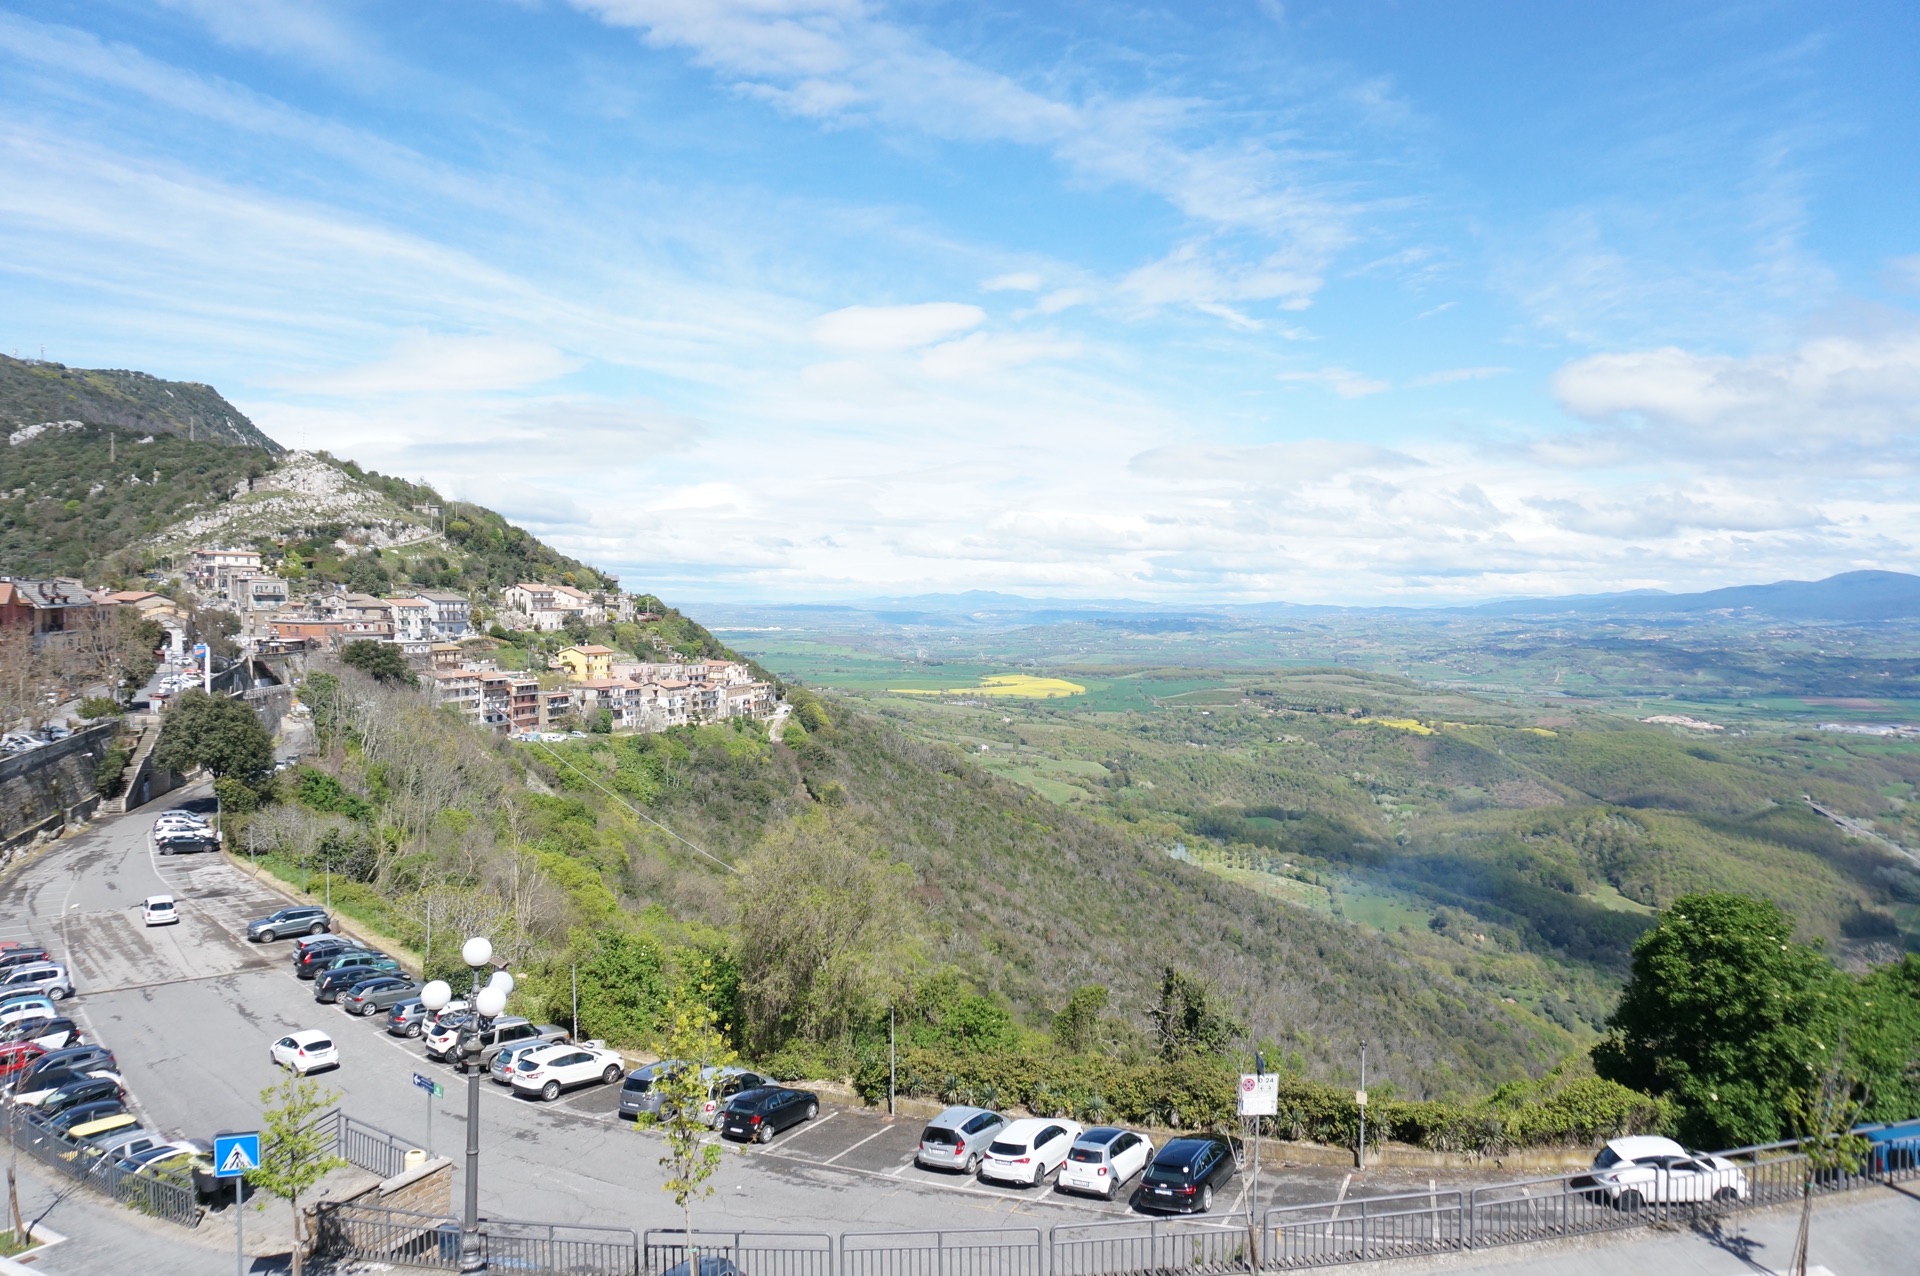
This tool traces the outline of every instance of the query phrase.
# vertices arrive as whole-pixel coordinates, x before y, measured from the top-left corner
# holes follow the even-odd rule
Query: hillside
[[[108,425],[145,434],[166,434],[246,446],[276,454],[283,450],[213,388],[201,383],[167,381],[139,371],[69,368],[59,364],[0,356],[0,423],[6,423],[10,433],[32,425],[76,420],[85,425]]]

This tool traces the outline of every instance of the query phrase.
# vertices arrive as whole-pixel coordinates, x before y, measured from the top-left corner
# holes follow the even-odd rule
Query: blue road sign
[[[412,1074],[412,1084],[417,1088],[421,1089],[433,1097],[444,1097],[444,1089],[440,1082],[417,1072]]]
[[[258,1132],[216,1135],[214,1142],[215,1173],[218,1178],[232,1178],[241,1176],[247,1171],[258,1167],[261,1159],[260,1136]]]

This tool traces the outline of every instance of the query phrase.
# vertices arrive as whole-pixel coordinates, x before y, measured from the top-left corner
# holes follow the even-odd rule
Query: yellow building
[[[592,681],[610,679],[615,651],[597,643],[567,647],[558,652],[549,667],[565,670],[569,678],[576,681]]]

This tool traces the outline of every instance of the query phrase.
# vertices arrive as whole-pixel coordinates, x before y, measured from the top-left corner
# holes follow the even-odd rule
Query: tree
[[[1782,1137],[1790,1123],[1789,1100],[1812,1064],[1817,1066],[1856,1007],[1855,987],[1817,948],[1792,941],[1793,919],[1772,902],[1722,892],[1682,896],[1634,946],[1630,976],[1609,1025],[1609,1035],[1592,1051],[1596,1071],[1603,1077],[1644,1092],[1674,1098],[1681,1107],[1680,1136],[1696,1146],[1727,1147],[1768,1142]]]
[[[1076,989],[1065,1006],[1053,1017],[1052,1034],[1062,1049],[1073,1054],[1084,1053],[1094,1044],[1102,1013],[1109,1003],[1109,989],[1099,985],[1086,985]]]
[[[1865,1140],[1851,1133],[1861,1116],[1856,1080],[1850,1075],[1846,1042],[1836,1041],[1820,1067],[1808,1064],[1809,1075],[1789,1094],[1787,1106],[1793,1129],[1805,1158],[1803,1163],[1801,1212],[1794,1249],[1786,1270],[1790,1276],[1807,1276],[1807,1257],[1815,1185],[1836,1175],[1858,1173],[1864,1162]]]
[[[1199,980],[1169,965],[1164,968],[1158,1005],[1148,1013],[1154,1024],[1162,1058],[1168,1062],[1177,1062],[1188,1057],[1218,1055],[1245,1031],[1241,1024],[1213,1008],[1209,992]]]
[[[157,765],[182,773],[202,766],[216,778],[231,778],[256,786],[270,774],[274,762],[272,740],[256,714],[244,701],[194,690],[183,694],[168,712],[152,757]]]
[[[709,1180],[719,1167],[723,1154],[702,1117],[713,1071],[731,1065],[736,1058],[711,1006],[697,991],[677,992],[667,1011],[667,1029],[663,1042],[664,1057],[678,1063],[654,1082],[662,1100],[658,1122],[667,1146],[658,1163],[669,1173],[663,1187],[682,1209],[689,1271],[699,1272],[691,1216],[693,1199],[713,1193]]]
[[[833,1041],[882,1002],[907,965],[917,926],[908,895],[912,885],[912,870],[886,861],[866,831],[844,814],[816,810],[773,831],[744,863],[732,885],[739,932],[743,1039],[754,1049],[771,1050],[795,1034],[815,1043]]]
[[[333,1154],[331,1137],[317,1129],[315,1118],[338,1101],[338,1094],[323,1090],[311,1078],[290,1075],[278,1085],[262,1089],[261,1164],[244,1176],[253,1186],[289,1203],[293,1213],[295,1241],[292,1252],[292,1276],[300,1276],[306,1244],[304,1220],[298,1200],[332,1170],[346,1163]]]
[[[562,621],[562,629],[568,639],[575,644],[583,644],[587,642],[591,635],[590,627],[585,619],[578,615],[569,615]]]
[[[0,731],[10,730],[23,718],[28,726],[37,726],[46,714],[48,694],[56,682],[55,672],[45,653],[35,645],[32,634],[26,626],[0,626]]]
[[[619,1044],[638,1044],[651,1038],[662,1022],[662,1005],[669,1000],[664,955],[654,939],[616,929],[600,928],[589,931],[583,928],[573,935],[578,962],[580,1020],[583,1032]]]
[[[342,662],[361,671],[381,684],[415,685],[415,675],[397,646],[376,640],[360,639],[346,643],[341,652]]]
[[[127,606],[95,606],[80,612],[65,653],[70,671],[85,683],[103,685],[110,696],[122,687],[143,686],[158,666],[153,651],[166,641],[165,630],[156,622]]]

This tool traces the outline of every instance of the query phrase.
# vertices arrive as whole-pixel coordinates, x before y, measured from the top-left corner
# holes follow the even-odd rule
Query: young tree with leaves
[[[663,1186],[683,1212],[689,1272],[699,1273],[692,1221],[692,1201],[712,1194],[711,1178],[724,1157],[720,1146],[708,1140],[712,1132],[701,1117],[714,1071],[732,1064],[737,1060],[713,1009],[697,985],[678,991],[669,1005],[663,1044],[665,1057],[677,1064],[653,1084],[662,1097],[658,1126],[665,1138],[666,1150],[658,1162],[669,1174]]]
[[[1789,1094],[1786,1106],[1804,1157],[1801,1211],[1795,1245],[1787,1269],[1789,1276],[1806,1276],[1814,1191],[1818,1183],[1837,1175],[1857,1173],[1864,1163],[1867,1141],[1851,1133],[1861,1116],[1857,1082],[1850,1074],[1847,1045],[1843,1039],[1832,1046],[1823,1060],[1807,1060],[1804,1083]]]
[[[359,670],[380,683],[413,686],[416,682],[415,674],[398,647],[393,644],[369,639],[358,639],[345,644],[341,651],[341,659],[344,664]]]
[[[347,1163],[334,1154],[331,1135],[315,1129],[315,1119],[339,1100],[337,1093],[323,1089],[310,1078],[289,1076],[279,1085],[262,1090],[261,1165],[245,1174],[246,1180],[260,1190],[289,1203],[293,1214],[295,1243],[292,1252],[292,1276],[301,1276],[307,1240],[300,1198],[315,1187],[330,1171]]]
[[[195,690],[184,693],[168,712],[152,757],[156,764],[181,773],[203,766],[217,779],[228,778],[255,785],[271,774],[274,759],[272,740],[254,710],[243,701]]]
[[[1214,1007],[1206,986],[1197,978],[1168,964],[1164,969],[1158,1004],[1150,1012],[1163,1061],[1170,1063],[1197,1056],[1204,1057],[1220,1054],[1245,1033],[1244,1026]]]

